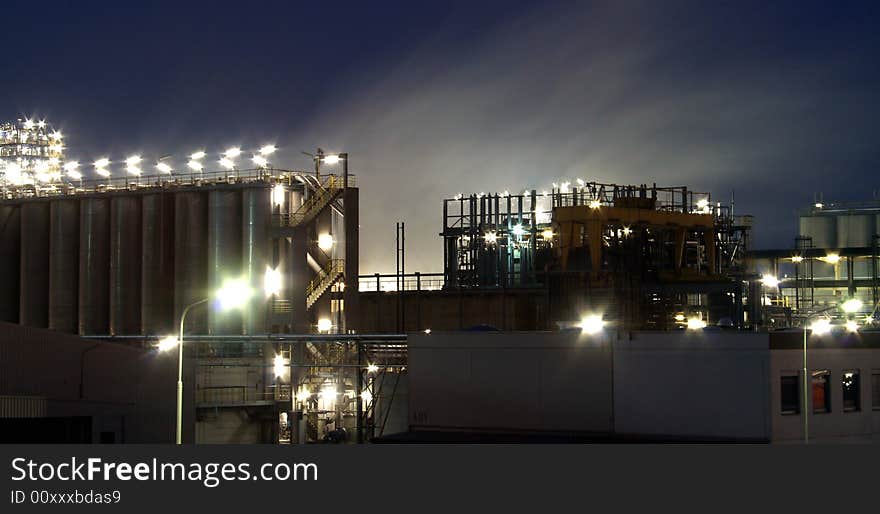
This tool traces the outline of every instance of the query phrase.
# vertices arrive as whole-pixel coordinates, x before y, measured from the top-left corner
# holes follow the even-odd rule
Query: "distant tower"
[[[26,118],[20,118],[13,122],[0,123],[0,182],[4,187],[13,186],[32,185],[36,186],[60,181],[63,162],[63,149],[62,134],[52,128],[43,120],[36,121]]]

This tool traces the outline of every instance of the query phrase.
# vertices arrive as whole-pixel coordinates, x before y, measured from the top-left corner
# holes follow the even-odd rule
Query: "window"
[[[848,370],[843,373],[841,386],[843,395],[843,408],[844,412],[854,412],[859,411],[861,407],[860,398],[860,376],[858,370]]]
[[[826,413],[831,412],[830,372],[827,370],[812,371],[812,399],[813,413]]]
[[[781,414],[786,415],[799,414],[800,410],[800,396],[799,385],[800,381],[797,374],[781,375],[780,382],[781,408]]]
[[[875,410],[880,410],[880,370],[873,370],[872,375],[872,408]]]

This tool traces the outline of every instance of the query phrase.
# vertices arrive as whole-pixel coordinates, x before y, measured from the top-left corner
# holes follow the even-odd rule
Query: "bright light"
[[[698,209],[703,210],[704,210],[708,207],[709,201],[706,199],[702,199],[698,201],[696,205],[697,205]]]
[[[232,159],[239,156],[241,153],[241,149],[238,147],[231,147],[225,151],[223,155],[228,159]]]
[[[156,166],[156,167],[160,172],[169,174],[173,171],[172,170],[171,166],[163,162],[159,162]]]
[[[579,186],[584,186],[585,184],[584,180],[580,178],[576,179],[576,181]]]
[[[603,328],[605,324],[601,316],[597,315],[590,315],[582,318],[581,322],[580,327],[584,333],[589,334],[595,334],[600,332]]]
[[[777,288],[779,284],[779,279],[772,275],[768,274],[764,274],[761,279],[761,283],[766,287],[771,288]]]
[[[850,332],[857,332],[859,327],[858,323],[854,320],[850,320],[846,322],[846,329]]]
[[[632,230],[628,227],[624,227],[622,231],[622,232],[625,237],[629,236],[632,232]]]
[[[58,165],[60,161],[58,157],[50,157],[48,160],[49,165],[53,166],[57,166]]]
[[[54,131],[51,135],[52,139],[56,140],[60,140],[63,138],[63,134],[62,133],[58,131]]]
[[[334,240],[331,234],[327,233],[321,233],[318,237],[318,245],[321,250],[326,251],[330,251],[334,244]]]
[[[280,294],[282,287],[282,276],[280,271],[267,266],[264,277],[264,289],[267,296],[277,295]]]
[[[98,168],[95,170],[98,175],[105,177],[110,177],[111,174],[110,171],[104,168]]]
[[[494,232],[486,232],[484,236],[486,243],[491,244],[495,244],[497,240],[497,234]]]
[[[842,303],[841,307],[845,312],[849,313],[853,313],[857,312],[862,309],[863,304],[862,301],[856,298],[851,298]]]
[[[319,332],[328,332],[332,329],[333,325],[331,320],[327,318],[320,318],[317,323],[317,328]]]
[[[553,233],[552,229],[544,229],[541,234],[544,240],[550,240],[552,239],[554,234]]]
[[[362,401],[367,403],[371,402],[373,397],[371,393],[367,390],[364,390],[360,395]]]
[[[266,145],[262,147],[259,149],[259,153],[264,156],[267,156],[272,154],[276,152],[277,149],[275,145]],[[325,158],[325,163],[326,161],[326,156]]]
[[[204,151],[198,151],[190,155],[191,160],[198,160],[204,158],[206,154]]]
[[[375,374],[374,373],[378,372],[379,367],[375,364],[370,364],[367,367],[368,374],[369,373]]]
[[[223,157],[218,161],[220,165],[226,169],[233,169],[235,165],[235,163],[231,160],[229,158]]]
[[[260,155],[254,155],[252,158],[252,162],[258,166],[259,167],[264,167],[266,166],[268,161],[262,156]]]
[[[319,394],[319,397],[325,401],[330,400],[335,400],[338,393],[335,386],[331,385],[324,387]]]
[[[428,328],[424,330],[424,333],[428,335],[430,335],[432,331],[430,328]]]
[[[830,264],[836,264],[840,261],[840,257],[839,254],[835,253],[831,253],[826,255],[823,259],[826,262]]]
[[[821,318],[812,323],[809,328],[814,334],[819,335],[826,334],[830,332],[831,328],[831,323],[829,319],[825,318]]]
[[[791,258],[791,259],[793,263],[799,263],[803,261],[803,257],[799,255],[796,255]]]
[[[127,166],[130,167],[136,167],[142,160],[141,156],[137,155],[134,155],[129,157],[124,161]]]
[[[159,351],[163,352],[168,351],[176,347],[178,343],[177,337],[173,336],[168,336],[159,340],[158,345]]]
[[[286,362],[282,355],[276,354],[274,358],[273,367],[275,377],[279,378],[283,376],[287,367]]]
[[[590,201],[589,206],[592,209],[597,209],[601,207],[601,201],[597,199]]]
[[[272,199],[273,204],[280,206],[285,203],[286,191],[282,184],[276,184],[273,188],[271,193]]]
[[[133,165],[130,165],[126,167],[126,171],[130,174],[137,176],[138,176],[142,174],[142,170],[138,167]]]
[[[26,119],[24,123],[24,127],[27,129],[31,129],[34,127],[34,123],[32,120],[28,119]]]
[[[684,314],[680,313],[674,316],[675,321],[678,322],[684,322],[686,318]]]
[[[203,169],[203,165],[199,162],[196,160],[190,160],[187,164],[187,166],[191,169],[195,171],[200,171]]]
[[[82,179],[82,175],[80,172],[73,170],[69,170],[71,171],[67,171],[67,175],[71,178],[75,180],[79,180]]]
[[[105,168],[110,164],[110,160],[107,158],[103,158],[96,160],[94,163],[94,167],[97,168]]]
[[[68,172],[71,172],[76,171],[80,164],[76,161],[71,161],[69,162],[68,162],[63,165],[63,169]]]
[[[821,203],[815,203],[814,205],[816,209],[821,209],[825,206]]]
[[[217,292],[217,298],[221,310],[226,310],[238,308],[244,306],[250,299],[253,294],[253,292],[248,283],[243,279],[232,279],[224,282],[220,289]]]
[[[692,330],[697,330],[704,329],[707,325],[706,321],[696,317],[687,319],[687,329]]]
[[[331,165],[336,164],[341,160],[339,156],[340,155],[325,155],[322,160],[326,164]]]
[[[523,236],[525,234],[525,230],[522,224],[518,224],[514,226],[512,230],[513,234],[519,237]]]

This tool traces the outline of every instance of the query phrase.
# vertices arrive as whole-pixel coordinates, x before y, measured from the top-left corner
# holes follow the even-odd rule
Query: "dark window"
[[[830,374],[826,369],[812,372],[812,399],[813,413],[826,413],[831,412],[831,397]]]
[[[844,412],[852,412],[859,411],[861,407],[860,398],[860,376],[858,370],[850,370],[844,372],[842,378],[843,408]]]
[[[781,413],[784,415],[798,414],[800,411],[800,398],[799,385],[800,381],[798,375],[783,375],[780,380],[781,406]]]
[[[872,373],[872,408],[876,410],[880,410],[880,370],[874,370]]]

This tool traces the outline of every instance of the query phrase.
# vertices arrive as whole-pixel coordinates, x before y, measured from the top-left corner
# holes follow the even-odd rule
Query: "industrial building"
[[[200,149],[184,163],[161,157],[148,172],[141,156],[94,161],[94,178],[84,178],[77,162],[65,160],[63,136],[44,123],[24,119],[0,126],[0,264],[8,271],[0,295],[0,348],[10,356],[0,367],[0,419],[60,418],[78,434],[63,440],[149,442],[172,437],[173,377],[166,372],[181,351],[183,443],[309,443],[464,439],[477,437],[594,440],[656,440],[795,441],[806,437],[808,420],[817,439],[875,439],[880,431],[880,365],[873,321],[877,299],[877,216],[874,206],[816,205],[801,217],[801,232],[793,249],[754,252],[751,246],[752,217],[689,187],[566,182],[545,191],[461,194],[444,200],[437,248],[443,257],[443,270],[406,273],[404,223],[399,223],[396,274],[358,274],[358,193],[347,155],[315,154],[313,171],[277,169],[269,162],[275,146],[258,147],[245,167],[240,147],[215,154],[221,171],[208,171],[212,157]],[[81,363],[91,347],[119,353],[137,384],[123,406],[95,410],[83,390],[67,410],[56,407],[72,385],[23,381],[18,366],[39,377],[39,360],[54,352]],[[121,426],[143,422],[140,432],[107,430],[109,418]],[[117,374],[100,378],[108,385],[126,378]],[[28,342],[53,338],[52,346]],[[144,412],[162,413],[144,422]]]

